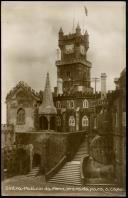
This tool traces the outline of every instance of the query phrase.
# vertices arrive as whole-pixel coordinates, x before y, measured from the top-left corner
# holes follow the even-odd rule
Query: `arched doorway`
[[[36,167],[41,165],[41,156],[39,154],[35,153],[33,157],[33,167]]]
[[[51,117],[50,120],[50,128],[51,130],[55,130],[56,121],[55,117]]]
[[[46,117],[44,116],[40,116],[39,123],[40,128],[39,126],[40,130],[48,130],[48,121]]]

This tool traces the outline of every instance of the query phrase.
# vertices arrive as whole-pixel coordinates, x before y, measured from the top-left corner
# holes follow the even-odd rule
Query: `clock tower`
[[[81,34],[81,30],[79,24],[78,24],[76,28],[76,32],[72,34],[64,35],[62,28],[61,29],[60,27],[58,44],[61,52],[60,60],[56,60],[57,71],[57,75],[58,79],[62,79],[63,85],[63,92],[70,92],[83,91],[92,92],[93,90],[90,86],[90,74],[91,64],[87,59],[87,51],[89,47],[89,36],[86,30],[85,34]]]

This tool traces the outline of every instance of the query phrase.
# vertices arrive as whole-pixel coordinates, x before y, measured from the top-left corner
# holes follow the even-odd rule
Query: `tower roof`
[[[62,26],[59,31],[59,33],[62,33],[63,34]]]
[[[78,22],[76,29],[76,34],[79,34],[77,35],[81,34],[81,29],[79,24]]]
[[[43,101],[40,107],[39,108],[39,114],[56,114],[56,109],[53,102],[53,99],[51,90],[49,77],[49,73],[47,73],[45,88],[43,95]]]
[[[89,35],[87,29],[85,32],[85,35]]]

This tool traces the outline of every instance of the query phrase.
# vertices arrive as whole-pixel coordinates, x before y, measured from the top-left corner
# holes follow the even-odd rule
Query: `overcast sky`
[[[73,25],[73,17],[76,27],[78,20],[82,30],[87,28],[89,36],[90,47],[87,54],[88,59],[92,64],[91,77],[100,77],[102,71],[107,73],[107,89],[110,90],[115,88],[113,81],[114,78],[119,76],[121,71],[125,66],[125,42],[125,2],[90,2],[86,1],[82,2],[78,1],[74,2],[49,2],[33,1],[27,2],[20,1],[18,2],[8,1],[2,3],[2,122],[5,123],[6,117],[5,98],[10,89],[11,89],[20,81],[25,81],[30,86],[37,91],[45,89],[44,87],[46,72],[50,72],[50,79],[52,87],[56,86],[57,77],[56,72],[57,72],[55,64],[56,57],[56,51],[58,43],[58,32],[61,26],[65,34],[72,33]],[[84,6],[86,6],[88,10],[88,16],[85,15],[84,10]],[[98,89],[100,89],[100,83],[98,83]]]

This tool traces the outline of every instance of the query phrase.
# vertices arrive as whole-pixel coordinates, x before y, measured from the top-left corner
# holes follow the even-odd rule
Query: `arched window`
[[[94,121],[94,129],[97,129],[97,118],[95,116]]]
[[[75,117],[74,116],[70,116],[69,119],[69,126],[75,126]]]
[[[58,101],[56,102],[56,106],[59,110],[61,108],[61,104],[60,101]]]
[[[17,124],[25,124],[25,110],[21,108],[17,111]]]
[[[89,121],[87,116],[85,114],[82,119],[82,126],[84,127],[89,125]]]
[[[86,98],[83,102],[83,108],[88,108],[89,106],[88,100]]]
[[[67,101],[67,108],[70,108],[70,101]]]
[[[61,126],[61,120],[60,116],[57,116],[57,126]]]
[[[69,100],[68,102],[67,100],[67,108],[73,109],[74,107],[74,101],[73,100]]]
[[[70,102],[70,107],[71,109],[74,108],[74,101],[72,99]]]

